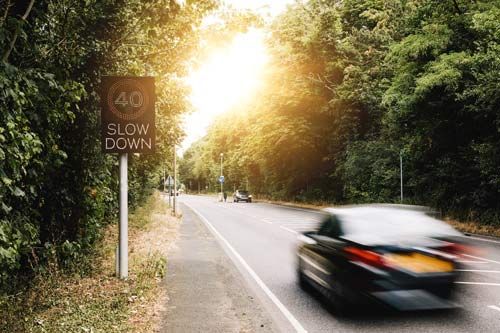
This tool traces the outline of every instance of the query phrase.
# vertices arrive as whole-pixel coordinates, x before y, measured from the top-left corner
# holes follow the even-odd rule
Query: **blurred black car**
[[[353,309],[353,305],[367,304],[379,302],[399,310],[415,310],[456,307],[451,300],[457,275],[458,259],[457,255],[463,248],[457,241],[462,235],[447,224],[430,216],[424,209],[399,205],[369,205],[355,207],[326,209],[324,219],[318,230],[305,233],[299,236],[298,261],[299,282],[303,288],[314,287],[327,299],[335,312],[343,314]]]
[[[244,190],[236,190],[233,195],[233,202],[235,202],[237,203],[241,201],[250,202],[252,202],[252,195],[250,195],[248,191]]]

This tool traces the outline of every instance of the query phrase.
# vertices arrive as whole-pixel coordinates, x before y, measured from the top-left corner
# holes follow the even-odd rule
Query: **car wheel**
[[[344,295],[344,290],[345,286],[339,281],[333,281],[333,288],[329,289],[325,288],[323,293],[330,308],[331,312],[335,315],[343,317],[347,316],[351,313],[352,309],[352,304]]]
[[[298,275],[298,280],[300,288],[305,291],[311,291],[312,289],[312,287],[310,283],[305,275],[299,267],[297,271]]]

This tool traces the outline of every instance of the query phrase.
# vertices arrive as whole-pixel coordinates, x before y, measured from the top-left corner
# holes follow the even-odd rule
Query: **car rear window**
[[[449,225],[441,221],[431,217],[422,212],[400,209],[368,209],[359,208],[355,209],[346,209],[345,211],[337,212],[337,216],[340,221],[342,230],[345,235],[367,234],[373,236],[409,235],[424,236],[456,236],[460,234]]]

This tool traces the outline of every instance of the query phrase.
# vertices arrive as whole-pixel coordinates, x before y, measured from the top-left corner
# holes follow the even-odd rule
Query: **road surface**
[[[183,195],[180,199],[182,209],[190,209],[218,239],[221,246],[240,272],[245,285],[256,293],[263,307],[273,319],[278,330],[284,332],[474,332],[500,332],[500,240],[476,237],[471,240],[484,250],[478,255],[466,257],[463,261],[465,270],[460,281],[457,301],[462,307],[454,311],[396,313],[378,312],[374,309],[363,314],[347,318],[338,318],[329,313],[318,298],[300,289],[297,282],[295,249],[297,234],[316,226],[320,217],[318,212],[261,203],[218,203],[215,197]]]

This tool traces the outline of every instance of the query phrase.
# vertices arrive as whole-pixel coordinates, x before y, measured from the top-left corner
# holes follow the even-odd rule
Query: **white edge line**
[[[294,234],[298,234],[298,232],[294,230],[288,228],[281,225],[280,224],[280,228],[285,230]]]
[[[243,267],[247,270],[250,275],[265,293],[278,308],[287,319],[290,322],[297,332],[302,333],[308,333],[305,329],[293,315],[279,300],[274,294],[264,283],[255,272],[246,262],[239,254],[221,234],[216,230],[208,220],[195,209],[189,205],[189,207],[207,226],[227,247],[231,252],[238,260]]]
[[[454,282],[457,284],[478,285],[491,286],[500,286],[500,283],[494,283],[476,282],[471,282],[459,281]]]
[[[489,305],[488,307],[495,310],[500,311],[500,307],[495,306],[493,305]]]

